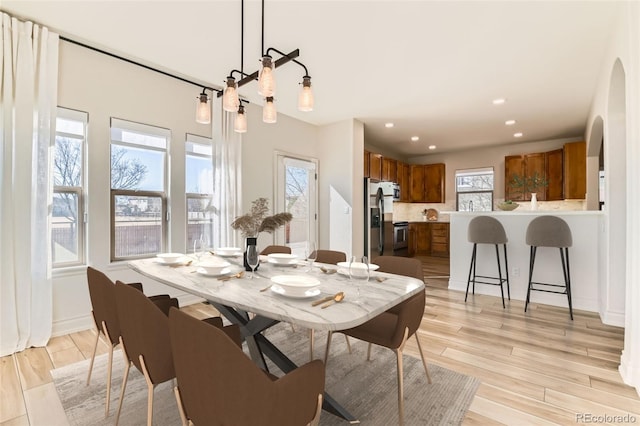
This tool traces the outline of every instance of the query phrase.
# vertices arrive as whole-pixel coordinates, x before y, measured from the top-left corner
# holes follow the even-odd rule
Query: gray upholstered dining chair
[[[363,324],[354,328],[338,331],[348,336],[351,336],[369,343],[366,359],[370,359],[372,343],[395,351],[397,362],[398,402],[399,418],[399,423],[403,424],[404,418],[403,365],[402,359],[404,346],[411,336],[415,337],[428,382],[432,382],[417,333],[425,308],[425,293],[424,288],[422,291]],[[378,271],[408,276],[423,280],[424,276],[421,261],[417,259],[394,256],[380,256],[375,258],[375,262],[379,267]],[[330,331],[328,335],[325,356],[325,365],[327,365],[331,339],[333,332]]]
[[[244,354],[240,346],[240,333],[237,325],[226,327],[224,331],[201,322],[176,309],[171,309],[169,316],[170,339],[177,382],[175,393],[183,425],[187,426],[191,422],[196,425],[266,425],[293,426],[310,424],[317,425],[320,418],[323,397],[325,371],[323,363],[319,360],[312,361],[278,378],[262,370]]]
[[[569,249],[572,245],[572,234],[569,225],[562,219],[558,217],[545,215],[533,219],[528,226],[526,232],[526,244],[530,246],[530,264],[527,295],[525,305],[525,313],[530,301],[530,295],[531,291],[537,291],[567,295],[569,311],[571,320],[573,320],[569,255]],[[533,281],[534,265],[538,247],[544,247],[559,248],[564,281],[564,284],[546,283]]]
[[[291,248],[287,246],[279,245],[270,245],[266,247],[260,252],[260,255],[266,255],[276,253],[280,253],[291,254]]]
[[[87,278],[90,298],[92,306],[92,313],[97,330],[96,337],[91,357],[87,379],[87,386],[90,382],[98,344],[101,335],[105,338],[109,347],[107,371],[106,390],[105,417],[109,415],[111,387],[113,353],[114,349],[120,342],[121,330],[117,312],[115,296],[115,285],[103,272],[91,267],[87,267]],[[158,295],[151,298],[156,303],[166,303],[169,299],[169,295]],[[143,287],[141,283],[132,283],[127,285],[142,293]]]
[[[503,225],[495,218],[488,216],[479,216],[472,219],[468,226],[468,241],[473,243],[472,253],[467,285],[465,295],[465,303],[467,300],[470,284],[472,283],[472,291],[475,295],[475,287],[476,283],[486,284],[500,286],[503,308],[506,307],[505,303],[503,286],[506,282],[508,298],[510,301],[510,289],[508,269],[507,246],[508,239]],[[477,248],[478,244],[487,244],[494,245],[496,254],[498,277],[476,275],[477,255]],[[498,245],[503,245],[505,269],[504,277],[503,278]],[[484,280],[476,280],[480,278]]]

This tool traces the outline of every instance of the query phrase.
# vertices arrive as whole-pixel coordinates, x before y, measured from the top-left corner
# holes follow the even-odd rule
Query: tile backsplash
[[[393,221],[407,221],[414,222],[423,220],[422,211],[431,208],[436,209],[439,213],[438,221],[449,221],[449,215],[441,212],[448,212],[456,210],[455,202],[447,203],[430,204],[426,203],[410,203],[394,202]],[[538,211],[575,211],[586,210],[586,200],[562,200],[558,201],[538,201]],[[529,201],[518,202],[519,206],[517,211],[530,211],[531,209]],[[503,201],[502,199],[494,199],[494,203],[499,203]],[[500,211],[496,206],[495,211]]]

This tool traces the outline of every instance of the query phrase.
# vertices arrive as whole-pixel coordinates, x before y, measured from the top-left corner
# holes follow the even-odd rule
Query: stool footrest
[[[502,285],[502,284],[507,282],[507,281],[506,277],[501,279],[497,277],[485,276],[476,275],[476,278],[481,278],[494,280],[494,282],[480,281],[476,279],[475,282],[476,283],[494,285]],[[473,278],[472,281],[474,281]]]
[[[537,282],[531,282],[530,290],[533,291],[545,292],[559,294],[567,294],[567,287],[564,285],[547,283]],[[542,288],[535,288],[534,285],[544,286],[548,287],[552,287],[563,288],[564,290],[565,291],[560,291]]]

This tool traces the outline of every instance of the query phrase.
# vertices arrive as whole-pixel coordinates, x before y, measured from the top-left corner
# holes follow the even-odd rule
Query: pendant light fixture
[[[311,88],[311,77],[306,74],[303,78],[302,87],[298,99],[298,110],[305,112],[312,111],[314,104],[314,97],[313,92]]]
[[[216,97],[223,97],[223,110],[229,112],[237,112],[234,121],[234,130],[239,133],[247,132],[247,121],[245,109],[240,98],[238,90],[246,84],[258,80],[258,93],[264,97],[265,101],[263,108],[263,123],[277,123],[277,113],[274,101],[274,97],[276,90],[275,69],[289,62],[294,62],[304,69],[300,92],[298,96],[298,110],[303,111],[312,111],[314,106],[314,96],[311,86],[311,78],[305,65],[297,60],[299,56],[299,48],[286,54],[271,46],[265,50],[264,41],[264,0],[261,1],[262,22],[261,57],[261,69],[250,74],[245,73],[243,68],[244,56],[244,0],[241,0],[241,65],[240,70],[232,70],[226,80],[225,92],[219,91]],[[275,61],[271,53],[276,53],[281,56]],[[234,73],[240,74],[240,79],[236,81]]]
[[[223,98],[223,110],[230,112],[236,112],[240,105],[238,93],[236,89],[236,85],[235,78],[230,75],[227,78],[227,86],[224,91]]]
[[[274,98],[270,96],[265,98],[265,103],[263,107],[263,122],[271,124],[277,122],[277,113],[276,108],[274,102]]]
[[[247,129],[247,120],[244,107],[241,103],[238,108],[237,114],[234,121],[234,131],[238,133],[246,133]]]
[[[205,92],[205,87],[202,92],[198,97],[196,112],[196,122],[202,124],[209,124],[211,121],[211,108],[209,104],[209,96]]]

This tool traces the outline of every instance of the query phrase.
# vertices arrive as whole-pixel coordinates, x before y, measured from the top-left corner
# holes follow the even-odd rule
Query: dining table
[[[269,257],[261,256],[260,264],[253,277],[251,273],[244,270],[242,253],[236,256],[226,256],[222,259],[230,265],[219,273],[209,274],[198,265],[212,259],[221,260],[216,256],[210,255],[197,261],[185,256],[184,261],[168,264],[157,258],[138,259],[128,262],[129,267],[142,275],[169,286],[204,299],[213,306],[231,323],[239,326],[251,358],[263,370],[268,371],[265,356],[286,374],[298,366],[262,333],[282,321],[315,330],[341,331],[360,325],[416,294],[425,287],[422,281],[411,277],[375,271],[370,272],[369,279],[350,279],[348,268],[314,262],[310,268],[307,262],[272,263]],[[287,295],[275,284],[284,277],[288,279],[317,280],[319,286],[306,294]],[[323,403],[323,409],[352,423],[360,423],[347,409],[325,392]],[[344,293],[344,299],[323,308],[324,304],[311,305],[315,301],[331,297],[340,292]]]

